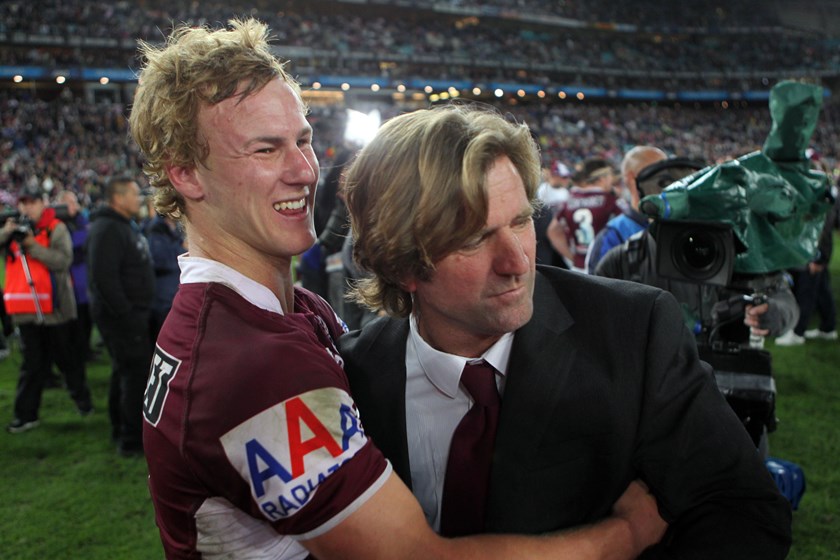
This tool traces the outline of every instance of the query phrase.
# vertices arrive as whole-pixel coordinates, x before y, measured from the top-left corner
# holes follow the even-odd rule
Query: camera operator
[[[660,275],[657,269],[656,237],[654,233],[656,226],[636,234],[623,244],[610,250],[597,265],[594,273],[601,276],[635,281],[664,289],[672,293],[683,306],[684,316],[689,327],[698,337],[698,343],[708,343],[714,323],[725,322],[724,332],[716,333],[730,341],[738,343],[749,343],[750,335],[761,337],[779,335],[792,327],[798,318],[799,310],[784,273],[780,272],[764,275],[735,275],[726,286],[677,280]],[[763,294],[763,299],[753,302],[749,298],[754,294]],[[741,314],[742,324],[734,324],[733,316]]]
[[[595,268],[595,275],[628,280],[655,286],[671,292],[681,304],[685,322],[696,338],[701,357],[715,368],[719,387],[744,423],[754,442],[767,454],[765,432],[775,430],[775,391],[771,375],[771,361],[769,353],[761,349],[765,336],[779,336],[795,324],[799,315],[799,309],[784,271],[761,274],[731,274],[735,253],[734,242],[726,243],[728,231],[713,223],[705,224],[659,220],[606,253]],[[667,160],[651,166],[658,168],[652,178],[668,171]],[[657,259],[657,241],[663,254]],[[719,270],[713,278],[706,275]]]
[[[46,207],[43,191],[37,186],[23,187],[18,198],[19,219],[7,219],[0,232],[0,243],[6,251],[6,281],[4,291],[4,304],[20,333],[23,358],[14,406],[14,418],[7,428],[9,433],[22,433],[38,426],[42,391],[54,360],[63,374],[69,392],[81,415],[86,416],[93,411],[83,358],[72,344],[70,325],[77,315],[75,299],[69,273],[73,255],[70,235],[67,228],[56,216],[55,209]]]

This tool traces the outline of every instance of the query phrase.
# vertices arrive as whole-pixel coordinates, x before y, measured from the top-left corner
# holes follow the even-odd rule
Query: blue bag
[[[790,501],[793,510],[797,510],[800,501],[804,493],[806,488],[804,472],[798,464],[778,458],[769,457],[765,460],[765,464],[768,470],[775,481],[782,495]]]

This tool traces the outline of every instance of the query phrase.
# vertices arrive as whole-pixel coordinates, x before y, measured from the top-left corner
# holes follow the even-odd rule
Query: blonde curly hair
[[[287,83],[300,95],[300,86],[284,69],[284,65],[271,53],[268,43],[268,26],[254,19],[229,21],[229,29],[213,29],[183,25],[175,28],[163,46],[159,47],[140,41],[140,47],[145,63],[138,77],[138,84],[129,119],[131,135],[145,157],[144,170],[155,190],[155,208],[159,213],[178,219],[185,215],[184,200],[170,182],[166,172],[166,166],[193,166],[204,162],[208,154],[208,145],[198,134],[198,111],[205,106],[211,106],[235,96],[244,98],[260,90],[271,80],[279,78]]]

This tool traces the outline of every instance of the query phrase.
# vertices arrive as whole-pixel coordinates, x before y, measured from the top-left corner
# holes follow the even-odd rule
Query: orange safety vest
[[[27,281],[21,257],[21,249],[18,243],[14,241],[9,246],[6,261],[6,283],[3,296],[6,312],[11,315],[18,314],[37,314],[32,288]],[[42,262],[27,256],[27,262],[36,296],[40,306],[41,313],[50,315],[53,311],[53,279],[49,270]],[[47,227],[39,229],[34,237],[39,244],[48,247],[50,235],[55,227],[60,221],[53,216]],[[45,209],[46,212],[53,209]]]

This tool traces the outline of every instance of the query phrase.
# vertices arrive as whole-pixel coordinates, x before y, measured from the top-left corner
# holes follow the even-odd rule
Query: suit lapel
[[[387,319],[382,321],[382,329],[372,338],[369,349],[359,349],[363,357],[363,371],[380,373],[370,377],[371,382],[365,400],[373,405],[369,409],[377,415],[371,417],[371,435],[376,446],[389,458],[395,471],[410,488],[411,484],[410,466],[406,432],[406,420],[405,397],[406,385],[405,352],[409,328],[407,319]],[[363,425],[365,421],[366,408],[361,403],[360,408]]]
[[[516,332],[509,363],[499,426],[495,443],[494,462],[490,488],[488,522],[496,515],[503,515],[509,487],[508,480],[511,473],[526,467],[543,436],[558,399],[558,392],[574,359],[575,349],[561,343],[562,333],[574,323],[573,319],[560,300],[559,287],[543,274],[537,272],[534,296],[534,313],[530,321]]]

